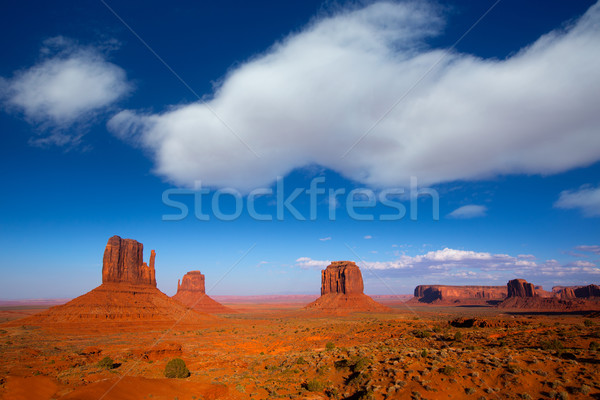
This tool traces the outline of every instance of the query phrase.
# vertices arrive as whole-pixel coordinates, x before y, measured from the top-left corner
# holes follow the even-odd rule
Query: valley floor
[[[0,326],[0,399],[95,399],[269,399],[273,398],[320,399],[579,399],[600,398],[600,319],[593,315],[512,313],[488,307],[443,307],[394,305],[394,313],[339,315],[322,315],[300,311],[301,304],[279,304],[244,304],[243,312],[221,316],[203,326],[156,327],[151,324],[133,326],[102,324],[75,326]],[[168,361],[176,357],[183,358],[192,375],[184,379],[166,379],[163,372]],[[485,327],[457,328],[448,323],[459,317],[476,317]],[[108,355],[114,362],[112,369],[101,369],[97,363]]]

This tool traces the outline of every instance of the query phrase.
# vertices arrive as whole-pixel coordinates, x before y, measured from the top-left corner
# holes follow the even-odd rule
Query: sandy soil
[[[534,399],[558,398],[579,399],[600,398],[600,318],[593,315],[514,312],[486,307],[437,307],[396,304],[392,313],[363,313],[340,316],[325,315],[301,310],[302,304],[292,302],[226,303],[241,313],[219,315],[215,320],[193,326],[157,326],[151,322],[136,325],[99,323],[79,326],[54,326],[0,325],[0,399],[180,399],[268,399],[272,398],[325,399]],[[192,374],[186,379],[168,379],[164,377],[165,364],[174,357],[183,358]],[[456,328],[449,323],[459,317],[476,317],[485,327]],[[98,362],[107,355],[114,361],[112,369],[99,368]]]

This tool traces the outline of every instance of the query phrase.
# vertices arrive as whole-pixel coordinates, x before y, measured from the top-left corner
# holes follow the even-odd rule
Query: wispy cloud
[[[582,245],[575,247],[576,248],[574,249],[585,252],[589,252],[593,253],[597,255],[600,255],[600,245]]]
[[[585,185],[576,190],[568,190],[561,192],[558,200],[554,204],[555,208],[568,209],[578,209],[587,217],[596,217],[600,216],[600,187],[595,188],[589,185]]]
[[[370,235],[366,235],[365,234],[364,239],[368,239],[366,240],[371,239],[372,239],[372,236]]]
[[[100,112],[123,97],[131,91],[131,85],[127,82],[125,70],[108,61],[101,48],[80,45],[69,39],[62,37],[56,37],[45,41],[41,50],[42,57],[38,63],[26,69],[16,72],[12,78],[6,79],[0,78],[0,95],[7,110],[12,110],[23,114],[26,120],[40,128],[41,135],[31,140],[38,144],[66,145],[78,140],[81,132],[64,132],[75,124],[86,123]]]
[[[328,241],[332,239],[330,235],[329,237],[319,238],[320,241]]]
[[[475,180],[503,174],[553,174],[600,160],[600,115],[596,107],[600,84],[600,5],[593,6],[582,18],[568,28],[550,32],[506,59],[482,59],[476,56],[427,47],[427,41],[439,33],[444,23],[438,9],[421,2],[378,2],[356,9],[341,11],[312,23],[229,71],[206,102],[181,105],[155,115],[126,110],[113,117],[107,127],[121,138],[129,138],[154,155],[155,171],[177,185],[192,186],[197,179],[209,186],[232,186],[244,191],[267,185],[296,168],[315,164],[327,167],[361,183],[377,187],[406,184],[410,176],[417,176],[421,185],[460,180]],[[261,156],[257,159],[215,116],[209,107]],[[418,86],[379,123],[381,116],[419,80]],[[374,125],[372,132],[344,158],[343,154]],[[419,81],[434,64],[436,69]]]
[[[480,205],[466,205],[456,209],[449,214],[448,215],[449,218],[462,219],[467,219],[481,217],[485,216],[487,211],[487,207]]]
[[[331,261],[325,260],[314,260],[308,257],[301,257],[296,260],[296,264],[294,265],[298,266],[303,269],[323,269],[329,265]]]

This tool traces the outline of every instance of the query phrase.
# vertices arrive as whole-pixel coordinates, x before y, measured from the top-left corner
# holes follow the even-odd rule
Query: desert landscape
[[[439,286],[416,287],[413,299],[387,298],[382,305],[363,293],[363,279],[359,267],[351,261],[336,261],[321,271],[321,297],[306,305],[300,298],[259,299],[222,305],[205,294],[205,276],[198,271],[189,272],[178,285],[178,293],[171,298],[156,289],[154,249],[148,265],[143,261],[143,245],[136,240],[110,237],[104,253],[101,286],[75,299],[29,315],[33,309],[4,306],[0,314],[7,322],[0,324],[1,375],[0,399],[258,399],[281,398],[316,399],[443,399],[447,398],[580,399],[600,397],[600,288],[595,285],[575,288],[561,287],[549,294],[519,278],[508,282],[507,287]],[[183,376],[168,377],[168,363],[175,359],[183,360],[186,369]]]
[[[600,0],[300,0],[294,1],[28,0],[2,2],[0,23],[0,400],[464,400],[600,400]]]

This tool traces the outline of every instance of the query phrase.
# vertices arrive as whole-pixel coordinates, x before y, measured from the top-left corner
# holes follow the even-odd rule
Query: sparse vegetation
[[[299,356],[296,361],[296,364],[300,365],[307,364],[306,360],[301,356]]]
[[[332,342],[327,342],[325,347],[327,351],[328,350],[333,350],[335,348],[335,344]]]
[[[431,337],[432,333],[430,331],[422,330],[415,330],[414,332],[413,330],[413,335],[417,338],[427,338]]]
[[[165,368],[164,373],[165,377],[170,378],[186,378],[191,375],[185,363],[182,359],[178,358],[174,358],[168,362]]]
[[[107,356],[100,360],[97,364],[99,368],[106,369],[113,369],[114,367],[114,363],[113,359],[108,356]]]
[[[369,358],[365,357],[360,357],[356,359],[355,359],[353,364],[351,368],[353,372],[361,372],[367,368],[372,362]]]
[[[455,374],[457,370],[458,369],[454,367],[449,365],[446,365],[440,369],[440,372],[445,375],[450,376]]]
[[[311,392],[314,392],[323,391],[325,386],[324,383],[319,380],[315,379],[312,379],[306,383],[306,389]]]

